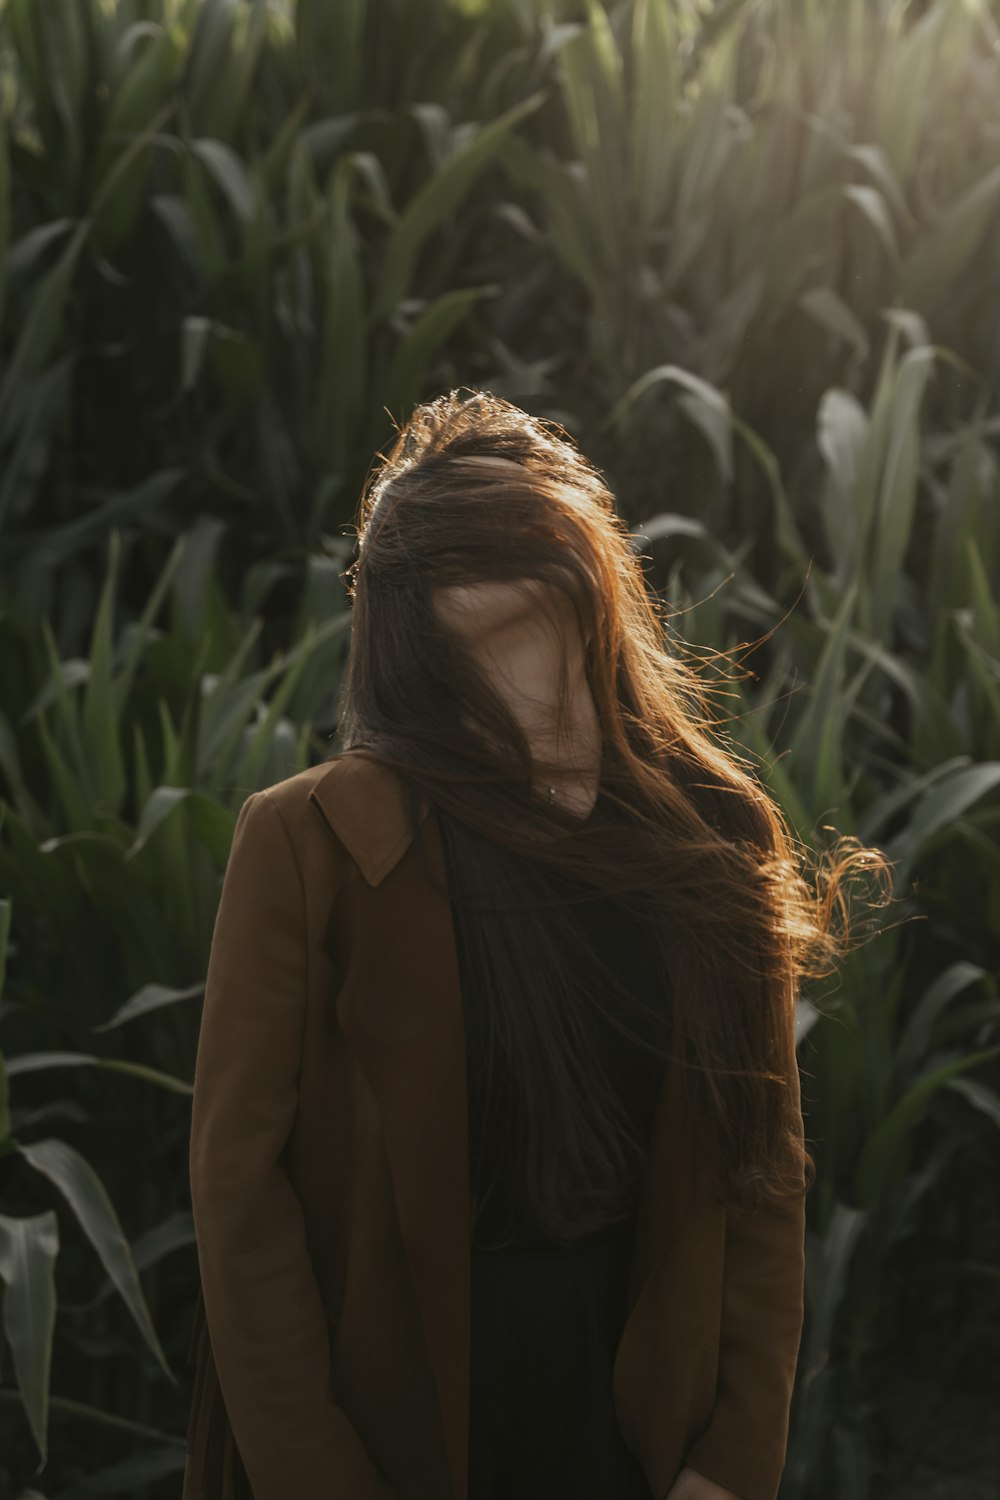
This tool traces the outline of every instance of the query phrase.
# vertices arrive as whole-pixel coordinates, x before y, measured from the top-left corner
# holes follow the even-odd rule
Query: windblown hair
[[[464,387],[418,407],[366,479],[359,509],[357,558],[346,572],[352,607],[351,648],[339,696],[338,753],[361,750],[400,774],[414,815],[423,796],[441,818],[454,873],[452,900],[463,905],[480,962],[490,1058],[502,1051],[519,1098],[516,1182],[537,1223],[564,1239],[618,1218],[622,1184],[644,1150],[620,1117],[580,1017],[567,945],[580,941],[565,901],[553,900],[546,873],[570,876],[590,893],[608,892],[652,933],[683,1065],[684,1105],[697,1133],[707,1132],[725,1202],[753,1208],[807,1191],[816,1179],[799,1103],[795,1023],[801,980],[831,973],[850,942],[846,882],[862,874],[883,878],[888,865],[881,852],[844,837],[817,862],[798,841],[754,768],[712,719],[709,682],[675,639],[667,646],[664,606],[646,583],[632,537],[602,476],[559,424],[534,417],[498,396]],[[601,729],[601,793],[613,816],[583,820],[543,801],[531,788],[566,775],[567,760],[542,761],[458,634],[442,625],[431,604],[435,588],[487,580],[538,581],[539,608],[569,600]],[[559,710],[566,704],[565,656]]]

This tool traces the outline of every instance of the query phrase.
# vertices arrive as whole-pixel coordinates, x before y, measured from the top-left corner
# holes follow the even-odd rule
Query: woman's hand
[[[663,1500],[743,1500],[738,1494],[717,1484],[686,1465],[680,1472]]]

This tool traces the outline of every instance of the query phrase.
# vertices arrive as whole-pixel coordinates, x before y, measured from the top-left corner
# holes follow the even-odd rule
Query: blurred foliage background
[[[995,1497],[1000,1473],[995,1400],[1000,1359],[1000,607],[1000,5],[979,0],[197,0],[8,0],[0,6],[0,789],[0,1277],[0,1493],[35,1500],[179,1494],[197,1262],[186,1177],[191,1077],[211,927],[236,814],[246,794],[320,760],[336,747],[335,696],[350,631],[341,571],[354,555],[350,521],[370,459],[415,401],[456,385],[484,386],[565,425],[606,473],[679,636],[705,655],[742,648],[725,723],[813,848],[833,829],[879,844],[895,862],[892,920],[799,1008],[804,1105],[820,1178],[809,1202],[807,1306],[783,1498]]]

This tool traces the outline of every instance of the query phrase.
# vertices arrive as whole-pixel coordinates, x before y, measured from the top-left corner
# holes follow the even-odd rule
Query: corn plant
[[[568,278],[576,293],[564,316],[584,320],[582,346],[569,325],[544,321],[546,340],[573,351],[591,422],[616,413],[603,448],[637,518],[664,509],[662,474],[669,474],[670,508],[705,517],[730,546],[754,537],[753,571],[785,602],[798,585],[813,523],[811,495],[815,469],[803,471],[799,438],[824,391],[844,387],[867,396],[872,352],[884,317],[922,316],[967,365],[996,380],[1000,349],[975,310],[983,287],[996,299],[1000,192],[997,20],[984,6],[934,3],[915,21],[906,7],[852,0],[842,6],[773,4],[720,6],[709,20],[699,8],[650,0],[610,7],[588,0],[584,19],[547,32],[561,107],[561,138],[535,139],[537,120],[504,142],[501,159],[558,276]],[[736,447],[727,438],[729,412],[741,423]]]
[[[6,974],[0,1101],[6,1349],[13,1361],[0,1400],[25,1419],[16,1459],[0,1451],[0,1491],[19,1482],[7,1466],[49,1453],[58,1493],[166,1493],[182,1462],[186,1392],[161,1387],[191,1311],[192,1228],[181,1175],[197,1013],[221,870],[241,798],[327,753],[349,626],[340,578],[353,546],[344,529],[372,454],[416,398],[471,380],[563,422],[607,473],[678,628],[711,665],[719,648],[749,655],[722,717],[806,841],[822,845],[828,828],[880,845],[892,859],[895,903],[831,984],[800,998],[799,1045],[808,1130],[820,1170],[808,1213],[807,1316],[783,1494],[798,1500],[861,1500],[874,1484],[880,1393],[870,1374],[874,1354],[906,1337],[900,1254],[936,1218],[966,1223],[961,1163],[995,1160],[1000,906],[1000,516],[997,306],[1000,169],[998,6],[975,0],[616,0],[5,0],[0,16],[0,896]],[[963,1287],[990,1255],[990,1208],[939,1261],[947,1280]],[[50,1438],[50,1419],[83,1424],[80,1437]],[[14,1307],[33,1307],[40,1333],[28,1338]],[[116,1432],[138,1450],[108,1464]]]
[[[471,100],[482,31],[438,0],[441,49],[403,48],[407,35],[424,35],[428,6],[395,0],[365,24],[365,49],[391,110],[372,93],[360,100],[355,67],[318,68],[317,56],[353,58],[364,6],[186,0],[108,8],[78,0],[47,7],[7,0],[2,56],[17,89],[0,138],[0,518],[24,601],[45,609],[55,587],[56,563],[86,589],[77,549],[116,523],[176,534],[204,510],[224,514],[238,548],[248,506],[272,517],[283,545],[316,544],[335,507],[345,512],[373,448],[387,436],[388,419],[414,401],[440,348],[496,286],[492,275],[458,285],[450,279],[478,220],[459,215],[508,134],[542,102],[529,94],[487,120],[451,117],[465,93]],[[87,433],[90,463],[70,466],[64,437],[69,429]],[[124,413],[157,410],[156,434]],[[42,525],[56,534],[56,550],[36,545]],[[391,59],[403,55],[410,71],[397,81]]]
[[[75,1143],[37,1128],[74,1098],[84,1137],[93,1114],[130,1109],[132,1135],[148,1131],[145,1169],[184,1128],[175,1103],[190,1097],[190,1014],[201,987],[218,887],[240,803],[248,792],[302,768],[314,748],[308,728],[330,714],[347,626],[336,548],[314,559],[301,595],[295,649],[258,666],[260,620],[238,623],[227,611],[213,578],[210,546],[180,539],[140,618],[121,631],[116,620],[121,538],[112,532],[108,568],[86,658],[63,661],[45,629],[47,680],[16,720],[0,718],[0,760],[6,785],[0,871],[3,954],[13,906],[21,934],[37,934],[14,965],[19,1003],[5,1007],[4,1088],[9,1079],[15,1102],[0,1115],[5,1172],[20,1204],[38,1203],[38,1211],[2,1216],[0,1269],[6,1288],[6,1334],[15,1380],[42,1463],[48,1456],[49,1379],[57,1313],[53,1274],[63,1232],[28,1169],[60,1192],[149,1347],[160,1374],[176,1385],[138,1275],[141,1265],[155,1287],[159,1257],[193,1243],[190,1213],[175,1210],[145,1228],[138,1262],[100,1170]],[[183,1466],[183,1445],[167,1428],[120,1418],[119,1428],[157,1443],[144,1454],[146,1480]],[[87,1400],[68,1404],[76,1416],[100,1425],[114,1405],[104,1375],[89,1371]],[[163,1214],[159,1191],[141,1193],[123,1162],[114,1164],[115,1194]],[[273,562],[246,580],[248,609],[282,578]],[[134,1089],[150,1092],[144,1108],[134,1105]],[[113,1104],[111,1080],[128,1080]],[[168,631],[158,621],[168,608],[174,617]]]
[[[684,637],[733,649],[750,634],[775,639],[757,688],[737,687],[736,741],[756,762],[801,837],[820,846],[826,823],[883,847],[891,861],[896,898],[884,931],[848,956],[831,993],[814,992],[800,1000],[799,1039],[810,1138],[818,1144],[818,1182],[810,1201],[807,1259],[807,1313],[784,1489],[792,1495],[864,1493],[873,1469],[870,1430],[878,1399],[866,1386],[866,1358],[904,1333],[885,1282],[901,1244],[918,1231],[929,1201],[942,1191],[959,1139],[940,1104],[946,1096],[963,1100],[984,1139],[984,1156],[1000,1122],[1000,992],[995,935],[1000,929],[1000,698],[1000,550],[996,522],[1000,475],[988,440],[997,422],[986,410],[947,438],[923,438],[919,398],[938,360],[926,342],[901,350],[896,327],[888,335],[870,411],[845,391],[830,390],[819,403],[815,441],[829,469],[820,505],[823,549],[803,591],[812,619],[786,612],[747,571],[747,546],[733,554],[699,521],[672,512],[652,517],[637,530],[637,544],[670,557],[667,591]],[[935,497],[927,538],[916,566],[917,494]],[[927,1159],[915,1158],[918,1137]]]

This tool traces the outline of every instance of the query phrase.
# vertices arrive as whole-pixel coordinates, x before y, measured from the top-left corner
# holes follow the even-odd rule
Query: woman
[[[541,1500],[776,1500],[803,1316],[804,1199],[814,1171],[804,1139],[793,1026],[799,981],[830,969],[847,941],[831,927],[848,875],[885,866],[877,852],[843,841],[814,894],[777,806],[712,727],[699,674],[665,647],[662,621],[607,485],[562,430],[486,393],[455,393],[417,408],[362,495],[349,660],[341,693],[340,751],[329,761],[246,798],[237,822],[212,945],[195,1074],[190,1171],[202,1288],[190,1356],[197,1362],[183,1500]]]

